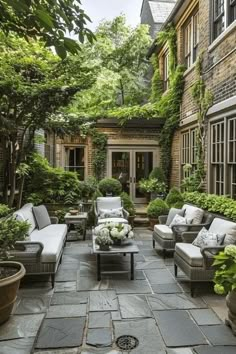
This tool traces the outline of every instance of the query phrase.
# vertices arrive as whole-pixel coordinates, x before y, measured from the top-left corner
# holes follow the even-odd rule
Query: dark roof
[[[139,118],[135,118],[131,120],[130,120],[125,123],[124,128],[142,128],[140,129],[147,128],[157,128],[162,127],[165,121],[164,119],[160,118],[155,118],[145,119]],[[114,128],[121,127],[119,123],[119,120],[114,118],[106,118],[104,119],[99,119],[96,124],[96,126],[101,127],[107,127]]]
[[[149,1],[149,4],[153,18],[154,22],[157,23],[164,23],[168,17],[173,8],[175,4],[175,2],[171,1],[172,2],[168,1],[163,2],[159,1],[157,2],[153,1]]]

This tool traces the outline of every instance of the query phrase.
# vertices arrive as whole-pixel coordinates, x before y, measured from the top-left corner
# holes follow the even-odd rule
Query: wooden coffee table
[[[99,281],[101,280],[101,276],[102,274],[123,273],[127,273],[130,271],[101,271],[101,256],[113,255],[126,254],[130,254],[130,270],[131,280],[134,280],[134,254],[138,254],[139,253],[139,249],[136,244],[135,241],[128,239],[127,241],[123,242],[121,246],[111,246],[109,251],[106,251],[100,250],[99,246],[95,243],[96,236],[94,234],[92,239],[93,245],[92,244],[93,249],[93,253],[96,254],[97,262],[97,280]]]

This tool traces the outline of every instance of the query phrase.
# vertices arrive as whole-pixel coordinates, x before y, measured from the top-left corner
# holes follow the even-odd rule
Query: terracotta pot
[[[21,278],[25,275],[25,270],[24,266],[20,263],[16,262],[7,261],[5,262],[0,262],[0,266],[3,267],[11,267],[16,268],[17,272],[13,275],[6,278],[0,280],[0,324],[1,324],[8,320],[15,302],[17,296],[17,292],[19,287]]]
[[[157,223],[158,225],[158,219],[156,218],[149,218],[150,227],[153,231],[154,229],[154,227]]]
[[[236,336],[236,290],[232,290],[226,297],[226,302],[228,309],[228,319],[225,320],[226,325],[230,326],[234,335]]]

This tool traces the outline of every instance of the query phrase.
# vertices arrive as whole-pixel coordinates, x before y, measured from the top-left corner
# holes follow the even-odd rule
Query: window
[[[186,177],[189,177],[189,172],[184,171],[184,166],[187,164],[191,164],[192,168],[191,173],[195,172],[196,166],[196,155],[197,145],[196,141],[197,135],[197,129],[195,128],[190,128],[190,129],[182,133],[182,137],[181,138],[182,142],[181,147],[181,174],[182,179]]]
[[[210,135],[211,143],[211,153],[210,184],[210,192],[220,195],[224,195],[227,194],[236,200],[236,117],[226,117],[218,122],[211,124],[211,137]]]
[[[212,0],[213,25],[213,40],[215,40],[231,23],[235,21],[236,17],[236,0]]]
[[[164,91],[166,91],[169,87],[169,52],[166,52],[163,57],[163,79]]]
[[[84,147],[65,147],[65,170],[70,171],[77,172],[80,180],[84,180],[85,174]]]
[[[195,61],[196,61],[198,53],[199,35],[199,13],[195,12],[186,23],[184,27],[184,53],[185,63],[188,69]]]

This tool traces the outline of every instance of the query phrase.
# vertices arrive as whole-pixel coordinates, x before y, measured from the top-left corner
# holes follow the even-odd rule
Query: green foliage
[[[158,167],[155,167],[151,172],[149,175],[150,180],[151,179],[154,178],[158,179],[159,182],[165,182],[165,176],[163,172],[162,168]]]
[[[147,214],[149,218],[151,218],[155,219],[162,215],[164,215],[168,214],[168,206],[165,201],[164,201],[160,199],[156,199],[156,200],[151,201],[148,206],[147,210]]]
[[[236,245],[229,245],[225,247],[224,251],[220,252],[219,254],[214,256],[215,260],[213,264],[216,268],[217,269],[215,273],[214,279],[214,283],[215,283],[214,289],[217,294],[227,294],[231,291],[235,290],[236,288]]]
[[[113,178],[103,178],[98,184],[98,188],[104,197],[105,196],[108,194],[112,194],[112,196],[118,196],[120,195],[122,191],[122,187],[121,183],[117,180]]]
[[[183,196],[179,190],[175,187],[173,187],[169,192],[165,200],[165,201],[168,205],[171,209],[171,207],[182,208],[183,204],[184,204],[184,200]]]
[[[166,192],[166,185],[164,182],[160,182],[157,178],[150,178],[146,180],[144,179],[142,179],[139,183],[139,188],[141,192],[148,193],[153,193],[162,194]]]
[[[187,193],[183,193],[183,195],[184,201],[195,205],[201,208],[209,211],[214,213],[218,213],[230,219],[235,222],[236,222],[236,200],[234,200],[225,196],[219,196],[214,194],[210,194],[195,192],[189,193],[185,192]]]
[[[75,54],[80,48],[78,42],[66,36],[68,32],[72,32],[78,35],[79,42],[84,42],[85,38],[92,42],[94,38],[93,34],[86,26],[86,21],[90,21],[89,17],[82,11],[80,0],[66,0],[62,1],[58,0],[17,0],[13,1],[9,0],[0,0],[0,30],[7,34],[13,32],[27,40],[30,38],[39,39],[43,41],[48,47],[55,46],[56,52],[63,60],[68,52]]]
[[[58,217],[59,224],[63,223],[64,225],[65,221],[65,216],[66,214],[69,210],[69,208],[65,208],[61,209],[55,210],[54,214],[57,218]]]
[[[13,249],[16,242],[17,241],[23,241],[25,238],[29,230],[30,225],[25,221],[19,221],[14,218],[15,217],[9,217],[11,218],[6,218],[0,221],[0,261],[5,260],[9,258],[9,251]]]
[[[193,172],[192,171],[192,165],[190,164],[186,164],[183,168],[183,169],[187,176],[182,180],[181,187],[182,190],[188,192],[201,191],[201,182],[199,173],[197,171]]]
[[[104,173],[105,169],[107,153],[107,136],[104,132],[100,132],[95,128],[94,128],[89,131],[89,135],[91,136],[93,145],[93,171],[95,176],[97,180],[101,179]]]
[[[92,198],[94,194],[97,189],[97,185],[98,185],[96,178],[92,177],[90,177],[85,180],[85,181],[80,182],[81,192],[82,199],[88,200]]]
[[[29,161],[30,168],[30,172],[26,179],[24,197],[26,202],[34,202],[35,204],[44,203],[58,203],[73,204],[77,202],[81,197],[81,193],[80,182],[76,173],[72,172],[67,172],[60,168],[54,168],[50,166],[47,160],[38,154],[34,153],[31,157]]]
[[[3,204],[0,204],[0,218],[4,217],[8,215],[12,212],[12,208],[11,210],[7,205]]]
[[[124,209],[128,212],[130,216],[135,216],[136,212],[135,206],[133,202],[128,194],[124,192],[122,192],[120,196],[122,200]]]
[[[161,78],[158,62],[156,55],[153,55],[151,58],[151,62],[153,67],[154,73],[152,78],[151,87],[151,96],[150,101],[153,103],[155,103],[159,101],[160,100],[163,93],[163,82]]]

